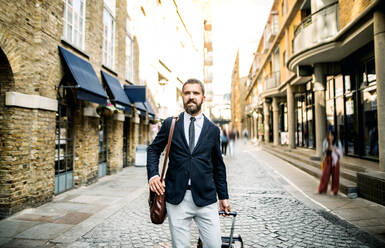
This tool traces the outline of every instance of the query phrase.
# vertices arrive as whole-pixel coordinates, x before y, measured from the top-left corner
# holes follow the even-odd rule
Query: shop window
[[[127,118],[126,116],[123,126],[123,167],[127,167],[129,165],[128,160],[129,147],[130,139],[130,118]]]
[[[345,88],[344,86],[345,93],[347,93],[351,92],[353,88],[352,87],[351,79],[350,75],[345,75],[344,78],[344,84]]]
[[[103,17],[103,31],[102,60],[103,65],[104,65],[111,69],[114,69],[114,53],[115,47],[114,43],[115,39],[115,1],[113,0],[105,0],[104,2]]]
[[[376,78],[375,65],[374,59],[371,59],[367,64],[367,81],[369,85],[371,85],[376,82]]]
[[[315,124],[313,120],[313,109],[310,105],[307,109],[307,118],[308,122],[307,123],[308,129],[307,146],[312,148],[315,147],[314,130],[314,126]]]
[[[107,173],[107,158],[108,154],[107,147],[107,128],[104,117],[101,117],[99,121],[99,135],[98,154],[98,177],[102,177],[106,175]]]
[[[303,124],[304,124],[303,120],[303,116],[302,105],[303,105],[302,98],[300,95],[296,100],[297,100],[297,106],[296,110],[297,118],[297,124],[296,141],[296,145],[301,146],[303,146]]]
[[[144,121],[143,117],[140,117],[140,125],[138,126],[139,130],[138,140],[139,144],[144,144],[142,143],[143,141],[143,131]]]
[[[64,89],[64,87],[59,87],[58,94],[58,110],[56,114],[55,148],[55,186],[54,193],[57,194],[65,191],[72,188],[73,184],[73,174],[74,152],[74,126],[73,121],[74,105],[72,101],[73,98],[69,89]]]
[[[328,128],[335,132],[336,136],[342,143],[344,146],[344,99],[343,95],[344,89],[344,83],[343,79],[344,79],[342,75],[338,75],[333,77],[329,77],[327,81],[326,98],[326,112],[327,116]]]
[[[365,64],[361,64],[359,68],[359,75],[360,89],[364,88],[367,84],[367,79],[366,75]]]
[[[364,154],[363,155],[368,157],[373,156],[378,157],[378,137],[377,114],[377,95],[375,87],[369,87],[362,91],[361,92],[361,105],[363,109],[362,115],[363,129],[362,128],[363,136],[363,141],[364,145],[363,150]]]
[[[84,50],[85,25],[85,12],[86,0],[64,0],[63,27],[63,39],[65,40],[74,46],[83,50]]]

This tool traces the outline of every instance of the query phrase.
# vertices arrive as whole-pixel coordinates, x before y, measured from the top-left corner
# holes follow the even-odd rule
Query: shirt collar
[[[202,117],[203,119],[203,116],[202,111],[199,115],[195,116],[194,116],[197,121],[201,119]],[[190,120],[190,116],[191,118],[192,116],[186,112],[184,112],[185,118],[188,120]]]

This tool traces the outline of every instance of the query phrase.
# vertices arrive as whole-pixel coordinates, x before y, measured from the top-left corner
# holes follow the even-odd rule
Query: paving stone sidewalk
[[[361,199],[349,199],[342,195],[335,197],[313,195],[299,188],[304,185],[315,187],[317,180],[301,173],[293,167],[250,144],[245,145],[237,141],[235,157],[226,157],[227,170],[232,209],[238,212],[235,233],[241,234],[246,247],[385,247],[384,243],[348,222],[328,208],[322,203],[331,202],[338,206],[338,201],[349,201],[353,203]],[[149,220],[147,204],[147,186],[144,168],[128,167],[119,174],[102,178],[95,185],[70,191],[56,197],[54,201],[36,209],[29,209],[0,222],[0,235],[3,247],[146,247],[171,247],[170,237],[167,220],[163,225],[152,225]],[[222,232],[229,233],[231,218],[224,218],[222,222]],[[192,227],[191,247],[195,247],[198,233],[194,223]],[[380,211],[382,206],[376,206]]]

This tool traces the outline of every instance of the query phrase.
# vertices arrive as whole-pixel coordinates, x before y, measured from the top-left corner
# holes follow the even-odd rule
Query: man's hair
[[[199,84],[202,90],[203,96],[205,95],[205,89],[203,84],[200,80],[192,78],[190,79],[189,79],[183,84],[182,91],[182,93],[186,84]]]

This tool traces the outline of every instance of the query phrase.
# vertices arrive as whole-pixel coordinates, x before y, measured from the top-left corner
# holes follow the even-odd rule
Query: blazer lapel
[[[203,137],[205,137],[204,133],[205,134],[206,133],[209,126],[208,120],[205,116],[204,114],[203,117],[204,119],[202,129],[199,136],[197,143],[194,148],[193,151],[194,152],[202,142]]]
[[[181,135],[180,140],[181,138],[184,148],[189,152],[190,152],[189,147],[186,140],[185,136],[184,125],[184,112],[182,112],[179,116],[179,118],[177,122],[176,123],[176,130],[178,130],[177,132]]]

